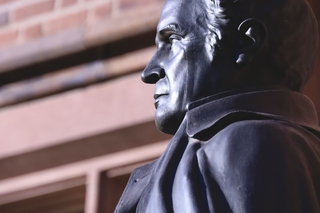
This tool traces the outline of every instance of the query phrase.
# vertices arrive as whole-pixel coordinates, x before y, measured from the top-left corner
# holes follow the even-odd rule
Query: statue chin
[[[169,112],[164,112],[157,109],[155,116],[155,123],[158,130],[166,134],[169,134],[174,135],[177,131],[179,127],[182,122],[184,115],[183,117],[168,113]]]

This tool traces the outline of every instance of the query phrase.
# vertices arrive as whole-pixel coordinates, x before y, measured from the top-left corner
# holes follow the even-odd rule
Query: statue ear
[[[259,53],[262,48],[263,48],[268,36],[267,30],[264,24],[258,20],[256,19],[247,19],[241,23],[238,28],[239,33],[240,31],[241,47],[240,52],[236,61],[237,65],[244,65],[251,61],[253,57]]]

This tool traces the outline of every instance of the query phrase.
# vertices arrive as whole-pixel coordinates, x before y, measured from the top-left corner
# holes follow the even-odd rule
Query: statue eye
[[[173,34],[169,36],[169,41],[171,44],[178,40],[181,40],[181,36],[180,36],[176,34]]]

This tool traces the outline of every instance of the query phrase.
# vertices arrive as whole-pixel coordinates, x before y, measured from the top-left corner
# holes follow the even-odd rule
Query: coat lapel
[[[143,191],[149,182],[150,177],[155,164],[156,164],[156,161],[153,161],[153,162],[138,168],[133,171],[130,177],[126,187],[123,193],[115,210],[115,213],[127,213],[136,212],[136,207],[139,200]]]

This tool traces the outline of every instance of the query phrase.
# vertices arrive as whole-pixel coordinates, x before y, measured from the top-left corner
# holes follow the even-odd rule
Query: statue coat
[[[142,213],[167,213],[171,212],[184,213],[311,213],[320,213],[320,130],[318,124],[316,112],[312,102],[304,95],[281,88],[270,87],[256,91],[238,91],[210,97],[191,104],[180,127],[170,142],[166,150],[160,158],[149,164],[134,170],[115,211],[117,213],[137,212]]]

